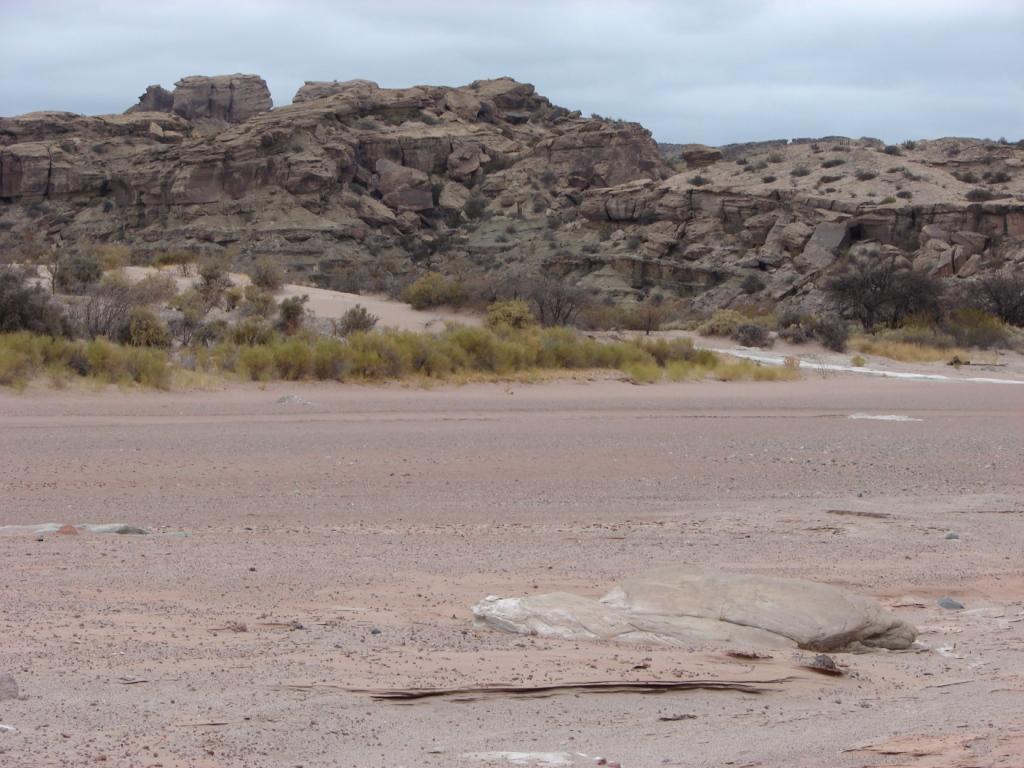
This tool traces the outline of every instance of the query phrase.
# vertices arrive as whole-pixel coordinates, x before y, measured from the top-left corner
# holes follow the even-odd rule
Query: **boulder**
[[[467,143],[457,145],[446,158],[446,167],[448,175],[456,181],[467,182],[480,169],[482,164],[490,160],[478,143]]]
[[[990,238],[977,232],[967,231],[958,231],[952,234],[952,243],[963,246],[965,252],[968,256],[980,253],[986,249]]]
[[[253,116],[272,109],[272,101],[266,82],[257,75],[236,74],[210,77],[206,76],[189,76],[174,84],[172,112],[190,120],[211,119],[240,124]]]
[[[781,236],[781,244],[784,249],[794,254],[802,252],[806,243],[814,232],[814,228],[804,222],[796,221],[786,225],[782,231]]]
[[[406,167],[385,159],[377,160],[375,169],[377,174],[377,188],[385,205],[397,211],[425,211],[433,208],[433,194],[429,178],[426,173],[416,169]]]
[[[439,197],[439,206],[442,210],[462,212],[469,200],[471,195],[470,190],[461,184],[453,181],[449,181],[444,184]]]
[[[688,144],[682,146],[680,153],[681,157],[686,163],[688,169],[702,168],[712,165],[722,159],[722,150],[704,145],[698,144]]]
[[[515,599],[488,597],[472,608],[478,621],[505,631],[549,637],[629,641],[684,646],[700,641],[774,648],[795,648],[828,652],[865,650],[875,648],[898,650],[909,648],[917,637],[913,626],[884,610],[875,601],[833,586],[795,579],[710,572],[686,567],[671,567],[621,582],[598,601],[561,592]]]

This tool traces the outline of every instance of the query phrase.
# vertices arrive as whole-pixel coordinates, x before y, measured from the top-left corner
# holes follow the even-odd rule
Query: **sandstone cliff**
[[[765,286],[754,298],[814,305],[821,280],[846,250],[897,250],[920,267],[953,278],[1024,262],[1024,149],[1004,143],[950,138],[887,149],[873,140],[828,139],[769,142],[718,148],[688,145],[660,149],[639,124],[590,118],[551,104],[529,85],[505,78],[455,88],[428,86],[386,90],[369,81],[307,82],[290,105],[273,109],[265,82],[253,75],[183,78],[171,92],[153,85],[125,115],[88,116],[49,111],[0,120],[0,248],[14,258],[25,245],[76,248],[99,242],[126,242],[140,260],[166,250],[229,251],[242,264],[268,254],[286,263],[294,279],[350,288],[375,288],[425,267],[496,277],[512,271],[545,272],[615,298],[635,297],[651,290],[692,297],[701,309],[750,299],[739,287],[752,274]]]

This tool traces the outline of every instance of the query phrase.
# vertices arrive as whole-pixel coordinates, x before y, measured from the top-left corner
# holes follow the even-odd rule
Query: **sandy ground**
[[[286,283],[274,296],[279,301],[288,297],[305,295],[309,298],[306,307],[318,318],[338,319],[359,303],[378,318],[379,326],[414,331],[441,329],[447,321],[454,321],[464,325],[481,325],[481,316],[471,313],[458,311],[445,307],[434,308],[429,310],[415,310],[409,305],[383,295],[348,293]],[[137,280],[147,275],[161,271],[151,267],[130,267],[123,268],[130,279]],[[182,276],[173,270],[167,269],[162,271],[173,276],[180,290],[192,287],[198,278]],[[235,285],[249,285],[249,277],[240,273],[231,273],[230,278]]]
[[[0,670],[16,677],[22,697],[0,702],[2,766],[439,766],[596,765],[599,756],[631,768],[662,766],[993,766],[1020,768],[1024,745],[1024,387],[829,376],[779,384],[664,384],[642,387],[611,381],[436,388],[272,385],[199,393],[0,391],[0,524],[122,522],[145,527],[149,536],[0,534]],[[597,596],[619,577],[657,565],[681,562],[742,572],[813,578],[872,595],[920,627],[920,647],[910,652],[835,656],[849,674],[824,678],[799,666],[803,653],[758,660],[731,658],[719,648],[670,649],[539,640],[473,627],[469,607],[482,597],[562,589]],[[396,704],[346,692],[342,688],[689,678],[786,679],[760,695],[728,692],[578,694]],[[935,601],[948,594],[966,609],[944,610]],[[909,417],[902,421],[850,418],[852,414]]]

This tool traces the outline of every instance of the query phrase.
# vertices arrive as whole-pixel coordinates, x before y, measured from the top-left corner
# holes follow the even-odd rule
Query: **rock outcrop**
[[[654,291],[689,298],[698,310],[762,300],[815,308],[822,283],[848,253],[900,252],[918,267],[957,281],[1000,268],[1024,266],[1024,147],[962,138],[928,141],[890,149],[873,140],[830,139],[768,142],[719,148],[685,144],[660,149],[642,125],[582,116],[540,97],[532,86],[505,77],[460,87],[424,86],[389,90],[367,80],[306,82],[290,105],[273,109],[265,82],[254,74],[182,78],[172,92],[152,85],[124,115],[81,116],[65,112],[43,112],[0,119],[0,249],[14,253],[39,241],[69,249],[124,242],[141,261],[165,251],[229,252],[242,263],[267,255],[286,263],[293,278],[334,287],[379,289],[425,266],[499,278],[509,273],[544,273],[625,300]],[[751,297],[740,286],[753,273],[765,292]]]
[[[221,76],[189,76],[175,83],[174,91],[170,92],[159,85],[148,86],[145,93],[139,97],[139,102],[126,112],[171,112],[189,120],[209,119],[231,123],[240,123],[259,113],[272,109],[272,100],[266,82],[258,75],[236,74]]]
[[[684,567],[670,567],[623,581],[598,601],[562,592],[515,598],[488,597],[472,608],[477,620],[504,631],[550,637],[658,644],[686,647],[698,642],[771,648],[798,648],[817,651],[858,651],[876,648],[899,650],[910,648],[917,636],[915,627],[882,609],[877,602],[830,585],[794,579],[719,573]]]

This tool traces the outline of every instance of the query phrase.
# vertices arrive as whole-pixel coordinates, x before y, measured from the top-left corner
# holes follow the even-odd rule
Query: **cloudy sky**
[[[151,82],[167,86],[187,74],[256,73],[267,79],[276,105],[286,105],[304,80],[371,79],[388,88],[427,83],[453,85],[505,74],[530,83],[561,106],[642,122],[661,141],[710,143],[834,134],[877,137],[890,141],[950,135],[1024,139],[1024,3],[1020,0],[645,0],[454,1],[206,0],[91,0],[1,0],[0,116],[52,108],[95,114],[125,110]]]

